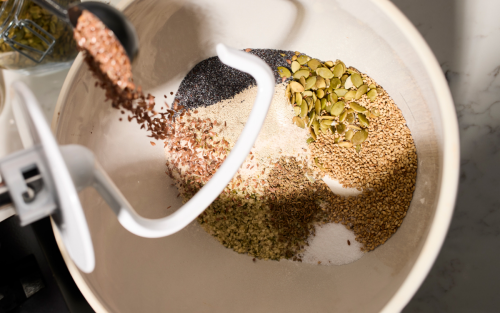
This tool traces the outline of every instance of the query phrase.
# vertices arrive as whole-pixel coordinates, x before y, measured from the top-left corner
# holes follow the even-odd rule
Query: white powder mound
[[[288,102],[285,96],[286,83],[276,85],[274,95],[264,124],[249,156],[240,169],[239,173],[243,178],[254,176],[264,168],[278,161],[281,156],[292,156],[302,160],[307,160],[307,145],[306,141],[309,136],[308,131],[298,127],[291,122],[294,115],[292,107]],[[258,89],[255,85],[237,94],[234,98],[225,100],[210,106],[197,109],[196,117],[207,118],[218,121],[219,126],[213,128],[218,135],[218,138],[223,138],[229,142],[229,147],[233,147],[245,125],[253,106]]]
[[[346,197],[347,196],[356,196],[362,194],[362,191],[360,191],[355,188],[346,188],[341,185],[337,180],[334,180],[327,176],[324,176],[322,180],[326,183],[332,192],[337,195]]]
[[[360,249],[363,245],[356,241],[354,232],[346,228],[344,225],[336,223],[329,223],[320,226],[316,226],[316,235],[313,237],[309,237],[309,246],[306,246],[305,250],[302,254],[302,262],[311,264],[332,265],[342,265],[354,262],[365,254]],[[344,188],[338,181],[326,176],[322,179],[336,195],[343,196],[355,196],[363,193],[355,188]]]
[[[302,255],[302,262],[305,263],[325,265],[342,265],[351,263],[361,258],[365,254],[360,250],[363,245],[355,240],[355,236],[353,231],[347,229],[344,225],[335,223],[329,223],[320,226],[316,226],[316,236],[309,238],[309,246],[306,246],[304,253]]]

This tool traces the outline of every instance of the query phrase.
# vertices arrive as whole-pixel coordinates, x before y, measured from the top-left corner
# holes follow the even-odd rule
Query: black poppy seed
[[[200,107],[205,107],[232,98],[239,93],[251,86],[255,86],[255,81],[251,76],[247,74],[232,68],[220,62],[219,58],[215,56],[204,60],[197,64],[186,76],[181,83],[175,97],[179,104],[188,109],[194,109]],[[276,84],[281,84],[282,80],[275,68],[280,66],[289,67],[289,64],[285,61],[294,55],[294,51],[288,51],[268,49],[253,49],[249,53],[256,55],[266,62],[271,68],[275,76],[275,80]],[[285,53],[285,56],[280,55]]]

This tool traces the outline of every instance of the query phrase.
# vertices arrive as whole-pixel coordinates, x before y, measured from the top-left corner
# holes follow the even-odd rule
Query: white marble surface
[[[500,19],[500,0],[392,0],[396,5],[408,16],[430,45],[447,76],[454,98],[460,125],[461,151],[461,179],[455,214],[444,246],[433,268],[424,283],[403,312],[500,312],[500,202],[500,75]],[[25,77],[5,72],[6,85],[15,80],[23,80],[31,87],[39,100],[48,120],[50,120],[58,94],[67,71],[42,77]],[[10,121],[8,103],[0,117],[0,157],[20,147]]]

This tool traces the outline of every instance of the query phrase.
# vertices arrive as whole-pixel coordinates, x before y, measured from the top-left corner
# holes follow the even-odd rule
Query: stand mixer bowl
[[[202,0],[144,0],[124,2],[120,6],[136,28],[140,40],[141,52],[134,64],[135,82],[161,102],[164,94],[170,104],[183,78],[195,64],[216,54],[214,47],[218,41],[237,48],[266,48],[299,51],[323,60],[339,59],[372,77],[387,90],[403,113],[415,141],[419,161],[415,194],[406,217],[399,230],[384,244],[353,263],[341,266],[319,266],[286,261],[252,261],[252,257],[238,254],[220,245],[195,222],[174,235],[157,239],[139,238],[124,229],[94,190],[85,190],[80,196],[94,244],[96,267],[93,273],[85,274],[79,271],[68,257],[63,244],[58,240],[62,253],[78,286],[97,312],[358,312],[397,312],[403,308],[421,284],[431,267],[444,240],[452,215],[458,182],[459,154],[457,120],[448,87],[438,64],[427,45],[412,25],[390,2],[383,0],[254,1]],[[52,126],[59,144],[79,144],[89,148],[134,208],[144,217],[159,218],[169,214],[182,205],[178,192],[165,172],[165,159],[162,144],[153,145],[137,124],[118,120],[124,116],[105,102],[104,91],[94,87],[94,81],[80,54],[68,75],[58,102]]]

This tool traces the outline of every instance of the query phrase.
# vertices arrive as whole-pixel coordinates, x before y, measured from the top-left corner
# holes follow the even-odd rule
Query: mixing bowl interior
[[[269,48],[299,51],[323,60],[340,59],[372,77],[388,91],[404,114],[416,144],[419,164],[414,198],[401,228],[388,242],[351,264],[340,266],[318,266],[287,261],[252,261],[252,257],[238,254],[220,245],[195,222],[175,235],[159,239],[140,238],[124,230],[103,200],[92,189],[81,192],[81,199],[92,235],[96,256],[96,270],[90,274],[79,273],[95,302],[110,312],[371,312],[381,310],[399,289],[421,253],[438,205],[442,175],[443,145],[442,117],[436,91],[421,59],[403,33],[377,4],[369,0],[341,1],[255,0],[251,1],[199,0],[138,0],[124,6],[126,14],[137,28],[141,49],[134,67],[135,81],[154,94],[160,107],[166,93],[169,104],[183,77],[197,62],[215,55],[215,44],[221,42],[237,48]],[[143,216],[154,218],[165,216],[181,205],[177,190],[165,173],[163,144],[152,146],[144,131],[105,102],[104,91],[94,87],[94,80],[79,56],[66,82],[56,114],[56,135],[60,144],[81,144],[91,149],[104,168],[137,211]]]

